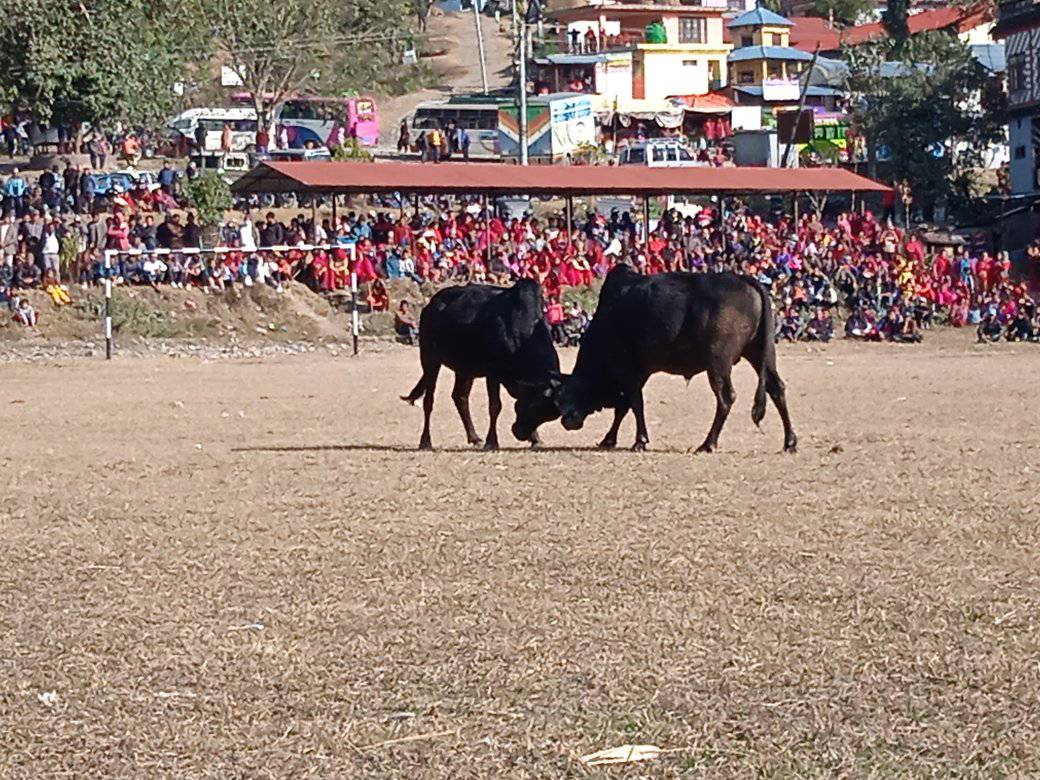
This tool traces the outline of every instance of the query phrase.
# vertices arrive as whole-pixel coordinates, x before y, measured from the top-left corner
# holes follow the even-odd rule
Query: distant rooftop
[[[932,9],[912,14],[907,17],[907,25],[911,35],[934,30],[955,29],[959,34],[993,21],[995,14],[993,7],[985,2],[970,6],[949,6]],[[842,42],[847,45],[856,45],[888,36],[886,30],[880,22],[851,27],[843,31],[841,35]]]
[[[776,26],[792,27],[795,25],[790,20],[766,8],[757,5],[754,9],[738,16],[732,20],[727,25],[728,28],[751,26]]]
[[[809,53],[789,47],[773,46],[747,46],[733,50],[728,57],[728,62],[740,62],[752,60],[776,60],[799,61],[808,61],[812,58]]]

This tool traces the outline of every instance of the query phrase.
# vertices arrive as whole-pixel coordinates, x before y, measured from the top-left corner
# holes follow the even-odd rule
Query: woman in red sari
[[[369,253],[357,253],[354,265],[354,270],[357,275],[358,283],[363,284],[373,281],[378,276]]]
[[[367,298],[370,310],[374,312],[379,312],[388,311],[390,306],[390,296],[382,279],[377,279],[372,282]]]
[[[329,258],[327,254],[324,250],[316,250],[311,255],[309,267],[311,278],[319,291],[325,292],[330,290],[328,273],[329,263]]]
[[[349,277],[350,273],[347,252],[342,249],[334,249],[329,262],[327,276],[327,280],[328,289],[333,290],[341,290],[349,287]]]

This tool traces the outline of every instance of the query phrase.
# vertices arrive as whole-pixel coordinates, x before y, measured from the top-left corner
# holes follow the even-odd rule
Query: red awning
[[[682,102],[685,106],[686,110],[695,113],[729,113],[737,104],[725,95],[717,93],[710,93],[701,95],[684,95],[672,96],[667,99]]]
[[[483,163],[384,163],[307,161],[303,162],[263,162],[231,185],[235,194],[288,192],[359,193],[485,194],[490,195],[632,195],[772,193],[809,191],[888,192],[888,186],[840,168],[810,168],[704,167],[654,168],[635,165],[615,166],[514,165]]]

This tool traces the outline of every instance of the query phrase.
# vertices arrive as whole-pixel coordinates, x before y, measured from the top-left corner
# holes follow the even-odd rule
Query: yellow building
[[[727,57],[731,48],[724,40],[724,5],[684,5],[647,2],[631,2],[599,5],[585,2],[568,8],[558,8],[547,13],[546,17],[562,25],[559,53],[554,55],[553,62],[558,69],[592,67],[586,60],[598,59],[608,54],[627,52],[631,57],[631,90],[617,91],[617,96],[658,101],[672,95],[702,95],[726,85],[727,79]],[[664,33],[663,40],[648,41],[647,27],[651,25],[660,25]]]
[[[790,29],[794,26],[791,21],[765,8],[757,7],[729,21],[727,26],[730,31],[733,49],[728,58],[730,82],[736,87],[795,81],[811,58],[809,53],[790,47]]]

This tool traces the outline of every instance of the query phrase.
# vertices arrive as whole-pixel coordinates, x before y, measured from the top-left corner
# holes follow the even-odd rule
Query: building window
[[[1014,153],[1014,159],[1024,159],[1026,156],[1026,149],[1025,145],[1015,146]]]
[[[755,45],[754,39],[753,35],[745,35],[741,37],[741,47],[747,47]]]
[[[703,18],[679,18],[679,43],[706,43],[706,20]]]
[[[743,85],[746,84],[754,84],[754,73],[747,71],[742,71],[738,73],[738,83]]]
[[[689,67],[696,68],[700,66],[700,60],[683,60],[683,67]]]
[[[1008,57],[1007,62],[1007,83],[1009,93],[1017,92],[1026,88],[1025,57],[1021,52]]]

